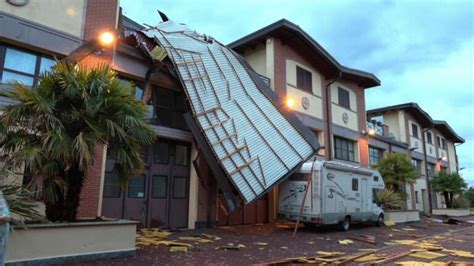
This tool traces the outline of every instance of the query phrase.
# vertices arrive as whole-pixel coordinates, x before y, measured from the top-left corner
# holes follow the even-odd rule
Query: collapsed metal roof
[[[283,105],[273,92],[244,60],[230,49],[209,37],[192,31],[182,24],[171,21],[166,21],[143,32],[164,48],[175,67],[192,110],[193,119],[200,128],[191,132],[198,138],[205,137],[207,148],[212,151],[214,162],[221,166],[227,176],[232,182],[247,204],[258,198],[290,174],[305,161],[315,154],[319,146],[313,134],[289,111],[280,109]]]

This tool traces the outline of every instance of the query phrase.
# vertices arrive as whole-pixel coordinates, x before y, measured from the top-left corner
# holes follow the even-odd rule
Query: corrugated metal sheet
[[[152,29],[145,31],[149,38],[154,38],[165,49],[176,68],[191,106],[195,119],[213,152],[215,157],[247,203],[253,201],[278,182],[297,166],[309,158],[315,153],[315,149],[282,114],[262,92],[257,86],[249,73],[249,69],[245,67],[231,50],[206,36],[190,30],[185,26],[171,21],[167,21]]]

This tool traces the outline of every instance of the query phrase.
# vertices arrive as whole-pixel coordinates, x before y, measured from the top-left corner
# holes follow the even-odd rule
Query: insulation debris
[[[384,222],[385,226],[394,226],[395,224],[396,223],[392,220],[385,220]]]
[[[393,243],[395,243],[403,245],[413,245],[417,243],[417,241],[413,240],[392,240]]]
[[[315,252],[319,255],[320,255],[319,257],[325,258],[339,256],[346,254],[343,252],[332,252],[320,251]]]
[[[178,252],[182,252],[187,253],[189,251],[189,247],[185,246],[172,246],[171,248],[170,246],[169,252],[174,253]]]
[[[343,245],[347,245],[355,243],[353,241],[349,239],[344,239],[346,240],[340,240],[339,241],[338,240],[339,244]]]
[[[376,237],[365,235],[361,235],[360,237],[356,236],[348,236],[348,238],[354,240],[363,242],[375,245],[377,244],[375,238]]]
[[[252,244],[259,246],[268,246],[268,243],[264,242],[255,242]]]
[[[474,259],[474,254],[472,252],[460,250],[456,250],[444,249],[443,251],[450,253],[451,255],[460,257]]]

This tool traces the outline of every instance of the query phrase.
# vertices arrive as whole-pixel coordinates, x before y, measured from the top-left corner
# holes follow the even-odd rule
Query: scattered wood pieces
[[[385,265],[390,262],[394,261],[407,256],[414,252],[410,251],[408,252],[407,252],[392,256],[387,258],[380,261],[375,262],[374,264],[377,265]]]
[[[264,242],[255,242],[252,244],[259,246],[268,246],[268,243]]]
[[[452,255],[465,258],[469,258],[474,259],[474,254],[472,252],[460,250],[452,250],[446,249],[442,251],[445,251],[452,254],[450,255]]]
[[[424,259],[431,260],[436,259],[447,256],[446,254],[432,252],[430,251],[423,251],[421,252],[415,252],[409,255],[410,256]]]
[[[348,236],[349,239],[355,240],[371,244],[375,245],[377,244],[375,238],[370,236],[366,237],[368,236],[362,237],[364,236],[359,237],[355,236]]]
[[[321,251],[317,251],[316,254],[320,255],[319,257],[327,258],[330,257],[340,256],[346,254],[343,252],[331,252]]]
[[[172,246],[171,248],[170,246],[169,252],[174,253],[178,252],[182,252],[187,253],[189,251],[189,247],[185,246]]]
[[[360,262],[358,263],[367,262],[372,262],[381,260],[386,258],[386,255],[382,254],[372,254],[368,255],[355,259],[354,262]]]
[[[392,240],[393,243],[395,243],[403,245],[412,245],[418,243],[417,241],[413,240]]]

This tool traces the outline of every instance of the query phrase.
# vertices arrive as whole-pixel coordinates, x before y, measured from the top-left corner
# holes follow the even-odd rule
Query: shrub
[[[400,209],[402,206],[403,201],[402,196],[400,192],[395,192],[394,190],[390,189],[386,189],[382,190],[378,190],[376,193],[376,199],[378,203],[382,205],[382,208],[387,209]]]
[[[459,197],[452,200],[452,208],[469,208],[470,205],[468,200],[463,196],[459,196]]]

